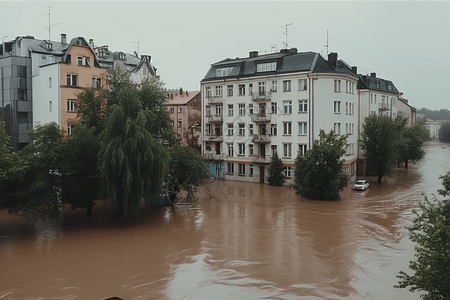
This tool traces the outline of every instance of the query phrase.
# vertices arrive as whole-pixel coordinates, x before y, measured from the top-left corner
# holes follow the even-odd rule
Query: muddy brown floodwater
[[[194,205],[171,208],[145,209],[134,222],[117,223],[113,221],[111,207],[99,202],[95,208],[93,220],[87,221],[84,211],[72,211],[65,209],[61,220],[57,222],[27,222],[8,214],[5,210],[0,211],[0,299],[104,299],[115,295],[124,299],[363,299],[419,299],[419,294],[392,287],[397,283],[396,276],[399,270],[408,270],[408,261],[414,259],[414,245],[410,242],[405,226],[410,225],[413,218],[412,210],[423,199],[422,192],[430,196],[442,187],[438,177],[450,170],[450,145],[429,142],[425,145],[426,157],[418,164],[410,164],[409,170],[395,169],[394,174],[377,186],[376,178],[368,178],[371,185],[366,192],[354,192],[349,185],[342,193],[342,200],[333,202],[313,201],[300,198],[290,188],[228,181],[214,181],[200,191],[198,202]]]

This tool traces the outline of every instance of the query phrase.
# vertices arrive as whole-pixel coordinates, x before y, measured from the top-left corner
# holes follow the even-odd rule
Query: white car
[[[365,180],[357,180],[354,185],[353,188],[353,190],[361,190],[365,191],[369,186],[369,183]]]

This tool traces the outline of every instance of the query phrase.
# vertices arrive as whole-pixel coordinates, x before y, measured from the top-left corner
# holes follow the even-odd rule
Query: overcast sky
[[[162,2],[150,1],[125,2],[117,1],[82,2],[62,1],[40,1],[8,2],[0,1],[0,37],[8,36],[3,40],[11,40],[18,36],[31,35],[38,39],[48,39],[48,12],[51,5],[51,39],[59,42],[61,33],[66,33],[69,40],[77,36],[93,39],[96,45],[109,45],[110,50],[132,53],[138,50],[139,39],[139,53],[151,55],[153,64],[168,88],[183,88],[191,91],[200,89],[200,82],[207,72],[211,64],[226,58],[247,57],[250,51],[258,51],[262,54],[280,50],[286,46],[285,26],[289,23],[287,40],[288,48],[295,47],[300,51],[314,51],[326,56],[327,30],[329,38],[329,52],[337,52],[339,57],[352,66],[357,66],[360,74],[376,72],[378,77],[391,80],[417,110],[424,107],[434,110],[444,108],[450,110],[450,1],[433,2],[349,1],[314,2],[300,1],[207,1],[166,1]]]

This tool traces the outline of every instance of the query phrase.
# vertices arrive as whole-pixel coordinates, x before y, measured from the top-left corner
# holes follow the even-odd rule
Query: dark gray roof
[[[350,75],[356,76],[348,65],[341,60],[338,61],[337,66],[334,67],[318,53],[314,52],[303,52],[297,53],[297,50],[294,48],[289,50],[284,49],[280,52],[253,57],[230,59],[231,58],[225,59],[213,64],[205,76],[202,80],[203,82],[208,81],[227,78],[240,78],[258,75],[264,76],[265,75],[299,72],[334,72],[352,74]],[[262,63],[270,63],[272,62],[277,62],[276,69],[277,70],[265,72],[257,72],[257,64]],[[216,70],[229,67],[234,67],[228,75],[229,76],[216,77]]]
[[[151,63],[151,56],[147,55],[141,55],[141,58],[135,56],[131,54],[118,51],[113,52],[109,50],[105,52],[103,56],[98,58],[101,66],[106,68],[110,68],[114,67],[114,62],[120,62],[120,64],[123,64],[132,68],[131,72],[135,72],[141,69],[143,66],[147,66],[147,68],[152,75],[156,76],[156,69]]]
[[[52,49],[51,50],[47,48],[46,47],[46,46],[48,42],[49,44],[49,40],[45,40],[33,39],[35,38],[28,36],[24,36],[26,37],[22,37],[22,42],[25,42],[28,46],[32,52],[62,56],[69,47],[69,44],[63,44],[59,42],[54,41],[50,41],[52,45]]]
[[[392,81],[376,77],[376,76],[375,72],[370,75],[363,75],[359,74],[359,79],[357,88],[361,90],[362,89],[367,89],[390,93],[399,94],[398,90],[395,86]],[[389,86],[391,86],[391,89],[389,89]]]

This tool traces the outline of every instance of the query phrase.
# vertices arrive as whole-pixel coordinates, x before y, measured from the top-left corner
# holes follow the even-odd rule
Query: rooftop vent
[[[67,43],[66,34],[62,33],[61,36],[61,44],[66,44]]]
[[[258,56],[258,51],[253,51],[249,52],[249,58],[253,58]]]
[[[374,72],[373,72],[369,75],[372,77],[376,77],[376,73]]]

